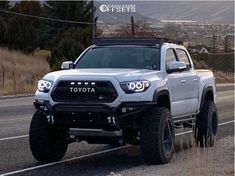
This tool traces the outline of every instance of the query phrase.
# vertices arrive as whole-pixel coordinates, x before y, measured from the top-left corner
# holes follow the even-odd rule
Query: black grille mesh
[[[114,87],[110,81],[61,81],[54,89],[52,92],[51,96],[54,102],[67,102],[86,103],[100,103],[98,102],[105,103],[110,103],[114,101],[117,97],[118,95]],[[77,87],[84,88],[88,87],[91,88],[95,88],[95,93],[84,92],[78,93],[80,92],[75,93],[71,93],[69,90],[70,87]],[[92,83],[96,83],[93,86]],[[87,85],[84,84],[87,83]]]

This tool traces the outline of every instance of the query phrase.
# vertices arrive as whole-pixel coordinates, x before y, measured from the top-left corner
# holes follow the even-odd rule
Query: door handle
[[[193,81],[196,82],[199,80],[195,78]]]
[[[181,83],[184,84],[186,83],[186,80],[181,80]]]

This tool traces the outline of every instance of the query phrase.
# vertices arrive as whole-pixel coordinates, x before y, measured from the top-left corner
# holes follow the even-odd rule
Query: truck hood
[[[112,77],[116,79],[120,82],[134,80],[138,80],[140,79],[142,75],[150,74],[158,72],[159,71],[144,69],[70,69],[72,70],[68,70],[58,71],[52,72],[44,76],[44,79],[51,80],[59,79],[61,78],[77,76],[79,80],[79,76],[83,77],[84,76],[92,77],[92,76],[96,77],[96,78],[100,76],[103,77]]]

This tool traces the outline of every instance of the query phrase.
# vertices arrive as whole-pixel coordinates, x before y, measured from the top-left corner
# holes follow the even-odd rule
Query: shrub
[[[69,29],[64,32],[57,35],[57,36],[53,42],[53,48],[51,54],[48,59],[49,64],[51,68],[51,70],[57,70],[61,67],[60,66],[63,61],[68,60],[74,61],[89,44],[90,38],[89,39],[90,28],[84,28],[74,27]]]

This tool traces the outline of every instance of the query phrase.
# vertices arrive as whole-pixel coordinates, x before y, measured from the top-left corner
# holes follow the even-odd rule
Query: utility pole
[[[131,35],[133,39],[135,36],[135,28],[134,19],[132,15],[131,18]]]
[[[95,39],[95,35],[96,29],[95,31],[96,26],[95,22],[94,13],[95,9],[94,8],[94,0],[92,0],[92,23],[93,21],[92,28],[92,37],[91,41],[92,41]]]
[[[94,24],[95,22],[94,27],[94,37],[96,38],[97,24],[98,16],[96,16],[95,19]]]

